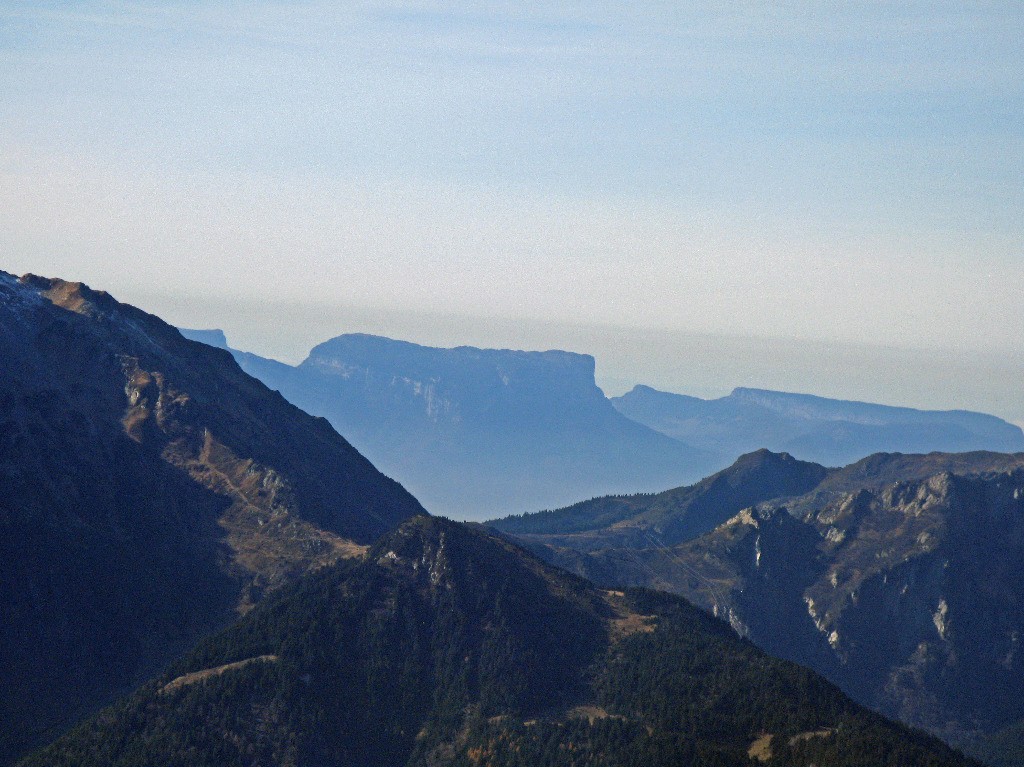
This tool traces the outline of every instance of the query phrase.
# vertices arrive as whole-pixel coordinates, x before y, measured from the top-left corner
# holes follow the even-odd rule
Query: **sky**
[[[344,332],[375,332],[430,344],[572,349],[596,354],[599,382],[612,394],[639,383],[711,397],[743,384],[915,406],[982,409],[1024,424],[1024,399],[1018,393],[1024,370],[1024,6],[1017,2],[602,3],[42,2],[0,0],[0,269],[82,280],[183,326],[224,327],[234,346],[297,362],[314,343]]]

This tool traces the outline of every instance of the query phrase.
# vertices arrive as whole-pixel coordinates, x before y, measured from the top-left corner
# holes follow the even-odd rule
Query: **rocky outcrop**
[[[770,652],[813,667],[875,709],[963,744],[984,733],[1000,731],[1024,718],[1024,669],[1019,648],[1024,622],[1024,456],[980,454],[933,456],[876,456],[844,469],[830,471],[809,493],[755,504],[704,535],[679,544],[605,548],[575,547],[574,536],[522,536],[540,555],[607,585],[643,585],[676,591],[728,620],[735,629]]]

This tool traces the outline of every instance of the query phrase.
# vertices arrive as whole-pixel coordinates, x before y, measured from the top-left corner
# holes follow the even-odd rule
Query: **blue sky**
[[[889,363],[887,382],[900,381],[900,350],[932,351],[936,360],[991,359],[1000,399],[987,398],[941,364],[957,385],[925,397],[909,384],[851,385],[850,354],[835,351],[831,378],[809,363],[774,379],[756,357],[719,386],[784,384],[824,393],[934,406],[1001,406],[1020,382],[1024,320],[1020,277],[1024,236],[1024,8],[1016,3],[681,3],[243,3],[0,3],[0,268],[80,278],[184,324],[225,325],[241,346],[287,358],[298,358],[312,342],[348,330],[374,329],[427,342],[598,346],[616,327],[633,336],[768,338],[830,349],[875,348]],[[715,385],[685,374],[684,353],[650,346],[646,358],[605,357],[610,382],[650,376],[679,391]]]

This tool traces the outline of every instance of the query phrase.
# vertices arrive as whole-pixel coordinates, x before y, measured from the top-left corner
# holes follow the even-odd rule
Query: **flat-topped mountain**
[[[721,399],[705,400],[638,386],[624,396],[607,399],[595,384],[593,357],[561,351],[531,352],[460,347],[445,350],[364,334],[345,334],[317,346],[303,363],[295,367],[230,348],[220,330],[182,330],[187,337],[230,350],[242,368],[310,413],[326,417],[383,471],[401,480],[433,511],[471,519],[559,507],[579,500],[611,494],[650,492],[688,482],[731,464],[737,456],[766,448],[825,465],[840,466],[878,452],[1024,451],[1024,431],[993,416],[963,411],[926,411],[743,388]]]
[[[203,635],[223,625],[272,590],[309,571],[360,552],[383,533],[424,510],[400,485],[381,474],[325,421],[308,415],[244,372],[227,352],[187,340],[160,319],[75,282],[0,273],[0,669],[0,762],[153,674]]]
[[[532,352],[464,347],[441,349],[362,334],[348,334],[318,345],[300,365],[292,367],[235,351],[238,364],[308,412],[325,417],[384,472],[399,479],[433,512],[474,519],[568,503],[579,498],[615,492],[647,491],[699,478],[715,466],[710,456],[627,418],[617,411],[594,382],[594,357],[561,351]],[[207,331],[197,339],[221,342]]]
[[[629,417],[667,435],[728,458],[762,448],[788,452],[801,459],[838,467],[882,451],[907,453],[989,451],[1005,452],[1024,451],[1024,433],[1021,428],[990,415],[965,411],[930,411],[824,398],[816,396],[738,387],[727,397],[709,400],[659,391],[646,386],[638,386],[628,393],[610,400],[618,410]]]
[[[316,573],[257,608],[224,633],[207,640],[162,676],[22,763],[26,767],[127,767],[131,765],[313,765],[356,767],[373,765],[534,766],[701,764],[746,767],[751,764],[838,767],[860,765],[935,767],[972,764],[939,742],[867,712],[811,671],[770,657],[741,639],[726,625],[676,597],[644,591],[607,591],[546,565],[504,539],[445,520],[421,516],[385,537],[360,561],[341,562]]]
[[[494,526],[513,533],[548,560],[610,587],[638,585],[674,591],[729,620],[737,630],[770,652],[813,667],[868,706],[990,756],[997,750],[978,741],[997,733],[998,752],[1022,751],[1024,726],[1024,660],[1018,649],[1024,620],[1024,454],[935,454],[921,456],[877,455],[842,469],[826,469],[803,464],[809,488],[779,493],[780,484],[742,482],[750,457],[705,483],[640,499],[604,499],[558,511],[501,520]],[[795,459],[759,457],[755,462],[788,483],[795,474]],[[606,509],[632,502],[630,513],[598,528]],[[672,538],[679,518],[704,534]],[[714,490],[732,476],[733,494]]]

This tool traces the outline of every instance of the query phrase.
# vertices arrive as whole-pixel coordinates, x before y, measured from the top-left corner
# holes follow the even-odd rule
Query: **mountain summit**
[[[400,485],[381,474],[325,421],[308,415],[242,371],[227,352],[190,341],[161,320],[82,284],[33,276],[18,278],[0,271],[0,669],[0,761],[145,679],[201,637],[252,606],[262,595],[311,570],[363,551],[366,545],[423,509]]]

